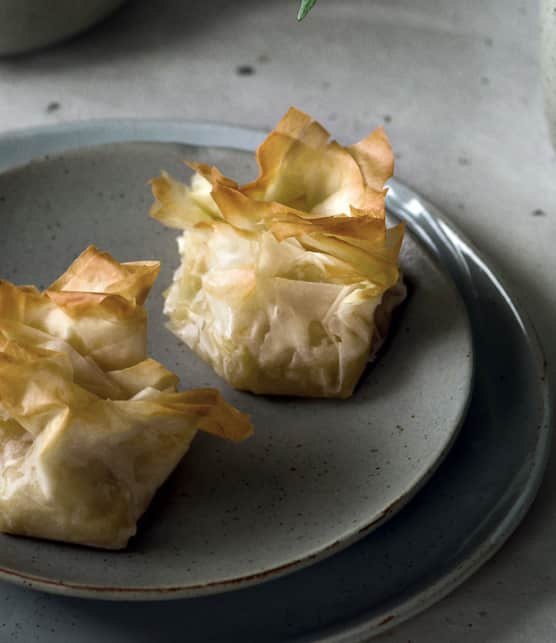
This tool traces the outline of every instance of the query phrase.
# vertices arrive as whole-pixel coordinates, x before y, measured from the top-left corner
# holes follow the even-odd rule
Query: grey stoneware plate
[[[398,395],[383,384],[403,337],[414,333],[412,305],[428,292],[417,268],[440,285],[439,294],[450,298],[449,274],[457,285],[471,323],[475,372],[469,409],[457,439],[443,463],[416,496],[389,521],[341,551],[306,568],[255,586],[170,602],[115,603],[39,594],[6,583],[2,588],[5,605],[17,606],[23,637],[55,618],[58,628],[47,641],[67,636],[82,643],[118,635],[118,641],[183,640],[221,641],[362,640],[387,629],[432,604],[462,582],[501,546],[523,517],[538,488],[546,462],[550,432],[548,392],[543,357],[531,327],[499,279],[471,245],[435,209],[398,181],[392,181],[387,204],[393,216],[407,221],[412,240],[404,257],[413,292],[392,339],[378,362],[367,373],[342,430],[349,431],[379,389],[382,396]],[[124,238],[113,239],[114,219],[125,216],[129,194],[97,186],[91,163],[96,154],[115,171],[121,161],[122,179],[128,180],[134,172],[122,162],[138,149],[148,156],[161,153],[160,143],[166,142],[163,165],[168,168],[172,148],[181,157],[184,144],[204,147],[201,154],[222,164],[233,158],[237,176],[242,155],[214,147],[253,151],[264,133],[232,127],[191,123],[111,121],[25,131],[0,137],[0,169],[13,168],[48,153],[52,158],[6,174],[10,191],[24,201],[15,205],[17,220],[7,206],[1,214],[0,265],[5,277],[36,282],[37,269],[46,283],[72,253],[58,238],[64,222],[48,209],[64,198],[40,183],[58,175],[66,159],[74,160],[66,167],[68,184],[78,163],[91,165],[89,195],[65,210],[80,222],[74,229],[76,243],[82,226],[101,236],[96,242],[113,250],[116,242],[123,260],[153,248],[151,236],[138,243],[132,224],[123,224]],[[27,542],[2,553],[2,567],[32,570],[30,576],[56,577],[52,589],[62,591],[68,574],[82,574],[85,549]],[[196,501],[178,494],[183,482],[196,486],[195,476],[203,474],[193,450],[187,459],[190,467],[170,481],[141,528],[141,534],[125,557],[141,559],[148,566],[146,544],[164,547],[164,534],[156,530],[176,504]],[[234,464],[221,472],[229,482],[240,480],[252,456],[242,447],[216,449],[205,440],[197,448],[198,455]],[[306,428],[299,448],[320,446],[318,462],[302,459],[297,463],[312,466],[326,478],[352,450],[328,451],[326,439],[312,439]],[[281,512],[280,486],[287,476],[278,466],[269,470],[266,454],[258,470],[263,490],[276,488],[273,511]],[[315,514],[328,534],[345,507],[324,497],[330,515]],[[405,441],[411,427],[396,420],[390,432],[398,449],[415,458]],[[445,446],[409,491],[414,491],[431,472],[457,433],[456,421],[445,434]],[[265,423],[276,422],[277,415],[300,401],[266,401]],[[103,192],[105,206],[87,220],[79,206],[90,202],[95,191]],[[185,351],[172,343],[159,356],[180,370]],[[292,526],[304,543],[306,533],[319,534],[305,515],[295,517]],[[431,334],[418,359],[425,359],[435,342],[445,342],[455,327]],[[10,241],[4,221],[19,239],[22,255],[5,264]],[[455,296],[453,320],[463,347],[466,322]],[[44,225],[40,239],[36,233],[36,190],[42,190]],[[112,573],[106,555],[98,554],[99,579]],[[149,582],[164,585],[166,578],[150,569]],[[246,398],[221,387],[229,399],[240,405]],[[200,377],[201,366],[186,371],[195,373],[195,385],[213,382]],[[110,155],[84,147],[111,143]],[[397,455],[393,451],[376,466],[389,468]],[[384,473],[364,481],[373,493]],[[171,262],[171,248],[160,245],[162,260]],[[470,368],[458,369],[460,383],[469,380]],[[45,581],[19,578],[23,583],[45,588]],[[232,512],[225,527],[229,531],[241,516]],[[277,448],[290,454],[297,445],[286,442]],[[343,545],[357,537],[352,528],[347,528]],[[151,142],[145,146],[112,144],[129,141]],[[268,451],[275,450],[276,435],[268,436]],[[458,393],[460,416],[465,410],[464,395]],[[142,218],[148,198],[136,204]],[[48,260],[38,259],[46,245],[50,248]],[[217,483],[212,502],[222,503]],[[354,472],[345,467],[341,477],[350,479]],[[25,187],[21,177],[36,171]],[[5,537],[2,549],[9,543],[25,541]],[[11,197],[0,190],[3,207]],[[30,560],[41,550],[46,560]],[[240,562],[252,553],[245,547]],[[339,413],[334,402],[328,415]],[[436,395],[429,400],[431,407],[439,401]],[[190,533],[185,523],[180,533]]]
[[[177,176],[191,174],[182,159],[211,163],[243,182],[256,177],[254,154],[236,150],[154,142],[120,142],[68,150],[1,173],[0,178],[1,211],[0,274],[19,284],[35,283],[41,288],[54,280],[90,242],[123,261],[156,258],[162,261],[162,270],[148,303],[150,353],[177,373],[186,388],[211,386],[219,388],[227,399],[252,417],[256,435],[240,445],[201,435],[158,495],[124,554],[0,535],[0,576],[59,593],[119,599],[162,599],[213,593],[265,580],[314,562],[359,539],[399,510],[427,480],[449,448],[466,413],[472,382],[472,342],[467,314],[453,283],[411,236],[404,241],[401,263],[411,294],[400,312],[389,342],[361,380],[353,397],[345,401],[258,396],[235,391],[165,328],[162,295],[178,262],[176,231],[166,229],[147,215],[153,199],[147,182],[164,168]]]

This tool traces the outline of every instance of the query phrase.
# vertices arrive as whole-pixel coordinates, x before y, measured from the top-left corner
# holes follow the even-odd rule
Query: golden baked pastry
[[[387,136],[381,127],[357,144],[345,148],[330,139],[327,131],[309,116],[292,107],[256,152],[260,175],[255,181],[241,186],[206,164],[188,164],[196,171],[189,187],[165,174],[151,181],[155,201],[150,215],[170,227],[183,230],[177,241],[182,262],[166,295],[165,312],[169,318],[169,328],[234,387],[256,393],[349,398],[365,367],[384,339],[393,308],[406,297],[397,262],[405,228],[401,224],[387,229],[385,219],[385,181],[392,175],[394,158]]]
[[[199,428],[236,441],[248,436],[252,430],[248,419],[211,389],[177,392],[178,377],[146,355],[146,312],[143,304],[159,272],[158,261],[122,263],[90,246],[51,287],[42,293],[30,286],[19,287],[0,280],[0,531],[112,549],[123,548],[136,531],[136,524],[156,492],[182,458]]]

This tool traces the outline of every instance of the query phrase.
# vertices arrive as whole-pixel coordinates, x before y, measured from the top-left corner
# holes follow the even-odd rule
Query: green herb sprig
[[[303,20],[314,6],[318,0],[301,0],[300,7],[297,16],[297,20],[299,21]]]

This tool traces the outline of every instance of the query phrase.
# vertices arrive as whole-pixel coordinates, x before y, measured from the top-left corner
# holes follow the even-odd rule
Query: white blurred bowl
[[[540,66],[542,79],[544,88],[545,106],[546,114],[554,148],[556,149],[556,0],[541,0],[540,5],[541,44],[540,53]]]
[[[0,0],[0,55],[20,53],[46,46],[75,34],[88,28],[123,4],[126,0]]]

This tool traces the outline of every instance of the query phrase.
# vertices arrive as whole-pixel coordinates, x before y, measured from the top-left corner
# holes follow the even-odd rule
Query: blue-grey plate
[[[237,180],[251,179],[256,174],[254,154],[243,151],[160,142],[119,142],[67,150],[0,173],[0,274],[18,283],[44,285],[53,281],[85,247],[93,242],[122,261],[151,258],[161,260],[161,272],[148,301],[149,353],[175,371],[185,388],[213,386],[252,419],[256,433],[241,446],[200,434],[139,523],[138,532],[123,553],[71,547],[60,543],[0,535],[0,578],[63,594],[122,600],[156,600],[222,592],[268,580],[321,560],[361,538],[399,511],[431,476],[451,446],[467,410],[472,384],[472,340],[468,317],[455,285],[410,233],[404,240],[400,261],[410,294],[397,316],[387,344],[360,379],[354,395],[348,401],[257,396],[234,390],[166,328],[162,297],[178,261],[176,232],[147,217],[152,197],[147,182],[163,168],[182,177],[187,172],[182,159],[214,163]]]
[[[37,594],[9,585],[1,586],[5,605],[11,604],[22,625],[21,636],[26,639],[48,614],[48,622],[58,621],[52,640],[64,637],[86,643],[109,637],[118,630],[118,641],[189,640],[283,641],[288,640],[358,640],[384,630],[432,604],[464,580],[501,546],[526,513],[540,482],[546,461],[550,434],[548,393],[543,357],[533,330],[504,286],[474,248],[435,209],[398,181],[392,181],[387,204],[392,215],[406,221],[413,235],[427,248],[439,267],[453,278],[465,303],[474,339],[475,377],[468,416],[449,455],[424,488],[395,517],[349,548],[305,569],[257,586],[220,594],[161,603],[128,603],[84,602],[77,599]],[[36,129],[0,137],[0,170],[23,164],[33,158],[80,147],[120,141],[174,142],[200,146],[252,150],[262,140],[263,133],[232,127],[191,123],[110,121]],[[75,623],[80,623],[76,640]]]

